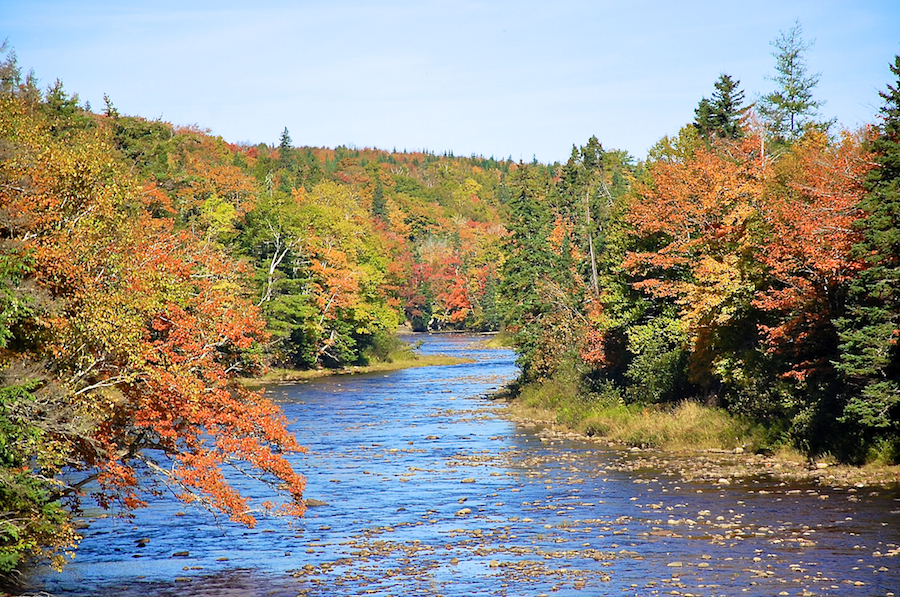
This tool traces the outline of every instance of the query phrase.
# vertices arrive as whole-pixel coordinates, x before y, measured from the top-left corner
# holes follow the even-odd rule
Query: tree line
[[[724,73],[677,136],[663,137],[640,162],[591,138],[562,164],[350,147],[296,147],[286,128],[276,144],[231,144],[205,130],[120,114],[109,97],[97,112],[57,82],[42,90],[4,44],[0,75],[0,571],[8,583],[22,565],[38,559],[61,567],[78,543],[72,516],[84,499],[129,511],[164,489],[250,526],[261,513],[303,514],[303,477],[290,466],[289,452],[301,450],[275,405],[237,382],[269,367],[338,368],[392,358],[398,329],[506,331],[519,355],[522,386],[565,380],[583,403],[666,404],[694,398],[765,426],[772,444],[791,443],[811,455],[827,453],[858,463],[876,453],[896,462],[900,453],[898,164],[900,153],[900,57],[890,68],[899,81],[884,92],[881,120],[859,131],[840,131],[819,116],[813,92],[819,77],[807,73],[799,24],[775,40],[776,90],[749,106],[739,81]],[[236,465],[271,485],[280,502],[250,503],[233,488],[228,466]]]
[[[511,174],[506,259],[501,275],[507,329],[514,333],[525,384],[574,388],[585,410],[599,404],[666,404],[693,398],[763,426],[768,438],[759,449],[791,444],[811,457],[830,454],[845,462],[861,463],[875,456],[890,463],[900,461],[900,271],[900,189],[897,176],[900,157],[900,82],[883,92],[880,121],[857,131],[834,131],[834,123],[820,118],[813,92],[819,76],[807,74],[799,24],[775,40],[777,90],[748,106],[738,81],[724,73],[695,110],[696,119],[672,137],[663,137],[638,164],[621,152],[604,150],[594,136],[558,168],[526,166]],[[890,71],[900,77],[899,58]]]
[[[43,560],[61,568],[79,541],[72,517],[84,499],[126,512],[143,505],[162,490],[251,526],[260,514],[302,515],[304,478],[290,466],[288,453],[301,450],[275,405],[237,382],[269,368],[338,368],[389,359],[403,344],[394,336],[402,323],[414,330],[498,330],[502,320],[497,301],[506,175],[517,166],[508,160],[366,149],[294,147],[286,128],[278,144],[232,145],[204,130],[121,114],[109,97],[98,113],[57,82],[41,90],[33,73],[22,73],[13,51],[0,47],[0,454],[0,574],[6,583],[28,561]],[[251,503],[234,488],[230,466],[269,484],[279,502]]]

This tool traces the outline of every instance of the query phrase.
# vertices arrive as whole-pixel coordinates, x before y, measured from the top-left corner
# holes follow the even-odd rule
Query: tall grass
[[[671,450],[730,450],[741,448],[751,451],[766,443],[763,430],[729,414],[724,409],[707,406],[696,401],[687,400],[672,404],[626,404],[614,387],[608,386],[595,393],[585,393],[579,386],[577,376],[563,373],[543,382],[525,386],[512,406],[513,413],[526,418],[550,420],[587,435],[602,437],[610,441],[633,446]]]

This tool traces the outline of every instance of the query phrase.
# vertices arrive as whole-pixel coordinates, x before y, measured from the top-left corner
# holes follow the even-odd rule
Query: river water
[[[502,406],[486,397],[517,374],[512,352],[480,348],[474,335],[428,335],[420,351],[475,358],[473,364],[413,369],[374,375],[332,378],[268,388],[270,397],[282,406],[307,454],[294,456],[295,466],[308,477],[307,498],[321,501],[301,521],[263,520],[254,530],[240,527],[162,497],[131,520],[88,510],[90,521],[75,560],[63,573],[46,573],[33,579],[33,590],[61,596],[191,597],[393,595],[496,596],[651,595],[714,596],[829,595],[900,596],[900,493],[895,489],[855,487],[842,489],[786,483],[763,476],[721,483],[685,481],[677,472],[677,457],[646,458],[646,454],[586,441],[505,419]],[[243,490],[263,501],[267,495],[249,483]]]

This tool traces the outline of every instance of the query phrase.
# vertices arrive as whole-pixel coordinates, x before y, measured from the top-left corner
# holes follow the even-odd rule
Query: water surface
[[[220,597],[322,595],[685,595],[900,595],[900,494],[896,490],[790,485],[764,477],[723,484],[682,482],[676,457],[654,458],[652,466],[645,455],[553,433],[538,426],[517,425],[503,418],[503,406],[485,397],[518,374],[510,351],[481,349],[473,335],[429,335],[421,350],[475,358],[474,364],[423,368],[356,377],[336,377],[269,388],[270,397],[282,406],[307,454],[294,457],[295,466],[308,477],[306,496],[327,504],[310,508],[305,518],[291,525],[285,520],[265,520],[251,530],[191,509],[173,499],[161,498],[131,521],[113,517],[96,519],[86,532],[75,562],[63,573],[36,578],[35,587],[59,596],[92,595]],[[268,497],[259,487],[245,486],[260,501]]]

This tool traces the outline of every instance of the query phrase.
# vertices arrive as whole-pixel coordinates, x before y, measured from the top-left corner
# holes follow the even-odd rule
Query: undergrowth
[[[772,443],[764,429],[732,415],[722,408],[708,406],[694,400],[685,400],[677,403],[655,404],[625,403],[616,388],[610,385],[593,392],[584,392],[574,375],[563,374],[542,382],[525,385],[511,407],[521,415],[545,420],[549,419],[588,436],[600,436],[610,441],[638,447],[672,450],[732,450],[739,448],[750,451],[766,448]]]

